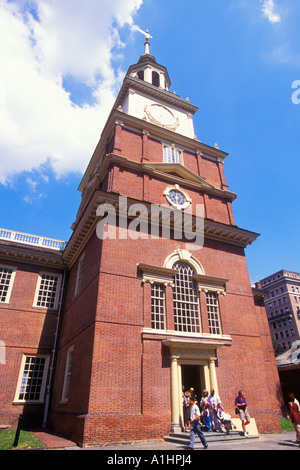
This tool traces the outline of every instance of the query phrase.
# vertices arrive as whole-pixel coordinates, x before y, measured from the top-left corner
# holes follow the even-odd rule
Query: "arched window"
[[[193,279],[194,271],[189,265],[181,261],[177,261],[173,264],[173,268],[179,271],[176,275],[173,290],[174,314],[175,331],[200,333],[199,304],[197,291],[195,283]]]
[[[159,87],[160,83],[159,82],[159,74],[157,72],[153,71],[152,74],[152,84],[157,87]]]
[[[139,79],[144,81],[144,71],[142,70],[138,71],[137,74]]]

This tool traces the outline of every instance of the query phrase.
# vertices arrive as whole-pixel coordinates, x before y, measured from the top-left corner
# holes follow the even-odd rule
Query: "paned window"
[[[175,284],[173,288],[174,315],[175,329],[176,331],[187,332],[191,332],[200,333],[199,305],[198,296],[194,280],[193,279],[194,271],[189,265],[181,262],[177,262],[173,265],[173,269],[179,270],[175,277]]]
[[[66,363],[64,380],[62,397],[62,401],[68,401],[70,388],[71,378],[72,366],[74,349],[74,345],[72,345],[72,346],[68,348],[67,353]]]
[[[156,284],[151,284],[151,327],[154,329],[165,329],[165,297],[164,288],[163,284]]]
[[[163,148],[163,162],[166,163],[181,163],[182,161],[182,152],[174,147],[175,146],[168,146],[164,145]]]
[[[45,384],[47,376],[49,357],[47,356],[24,356],[16,399],[17,401],[28,402],[41,402],[44,398]]]
[[[7,266],[0,266],[0,302],[3,303],[8,303],[10,298],[10,294],[15,274],[16,268],[11,267]]]
[[[208,292],[206,295],[207,305],[209,328],[211,334],[221,334],[220,321],[219,317],[219,313],[218,294],[217,294],[213,292]]]
[[[56,309],[58,304],[59,293],[61,280],[61,277],[62,276],[48,273],[41,273],[40,275],[39,282],[37,288],[36,296],[34,306],[47,308],[50,309]]]

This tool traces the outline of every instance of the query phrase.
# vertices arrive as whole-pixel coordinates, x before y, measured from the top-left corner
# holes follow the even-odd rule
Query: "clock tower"
[[[81,204],[72,227],[73,233],[63,254],[63,260],[68,269],[63,319],[49,421],[54,429],[84,445],[160,437],[183,428],[182,387],[193,387],[199,398],[204,389],[213,389],[220,394],[224,409],[234,416],[233,402],[238,390],[245,390],[252,417],[260,432],[274,432],[279,429],[277,388],[279,383],[267,321],[256,307],[250,283],[244,249],[257,239],[257,233],[236,226],[232,208],[236,195],[228,189],[223,166],[228,153],[199,141],[195,136],[193,120],[197,107],[171,91],[169,73],[151,54],[147,35],[144,53],[136,64],[130,66],[97,145],[79,187],[82,194]],[[177,216],[189,212],[191,223],[187,231],[178,236],[175,229]],[[202,244],[190,243],[190,237],[197,229],[198,207],[202,208]],[[100,237],[98,227],[109,214],[109,226]],[[165,230],[165,214],[170,223],[169,232]]]
[[[197,107],[191,104],[188,100],[184,100],[174,93],[169,93],[169,88],[171,84],[169,76],[165,67],[157,64],[155,59],[149,52],[149,45],[146,39],[145,48],[145,53],[139,60],[138,64],[132,65],[129,69],[124,84],[128,91],[124,96],[120,96],[119,106],[128,114],[147,121],[164,128],[193,139],[194,135],[193,116],[197,109]]]

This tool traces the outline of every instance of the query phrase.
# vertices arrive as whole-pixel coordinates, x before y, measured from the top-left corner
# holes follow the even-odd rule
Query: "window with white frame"
[[[194,271],[188,264],[179,261],[174,263],[173,269],[179,270],[175,277],[173,291],[174,313],[175,331],[188,332],[200,333],[199,305],[198,296],[195,283],[193,279]]]
[[[166,163],[182,163],[182,152],[174,146],[171,146],[163,145],[163,162]]]
[[[192,201],[192,200],[187,193],[187,192],[180,188],[178,184],[173,185],[169,186],[164,190],[164,194],[169,204],[179,210],[184,209],[185,209],[189,206]]]
[[[65,371],[64,379],[62,396],[62,400],[63,402],[67,402],[69,397],[71,378],[72,368],[73,357],[74,351],[74,345],[73,345],[68,348],[67,353]]]
[[[27,355],[23,357],[15,401],[22,402],[43,402],[45,390],[49,361],[49,356],[39,355]]]
[[[10,296],[15,275],[16,269],[15,267],[5,266],[0,266],[0,303],[9,303],[10,299]]]
[[[61,281],[61,275],[54,274],[50,273],[40,273],[35,297],[34,306],[39,307],[50,309],[57,309],[58,305],[59,296]]]
[[[151,285],[151,327],[154,329],[165,329],[165,293],[163,284],[155,283]]]
[[[220,320],[219,315],[219,309],[218,294],[215,292],[209,292],[207,293],[206,294],[207,306],[208,316],[209,326],[209,330],[211,334],[221,334]]]

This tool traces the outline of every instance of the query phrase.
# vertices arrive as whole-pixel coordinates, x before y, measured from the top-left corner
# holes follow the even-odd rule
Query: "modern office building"
[[[263,290],[267,290],[268,292],[265,298],[265,305],[272,339],[285,350],[290,349],[295,341],[300,339],[300,273],[285,270],[281,270],[261,280],[259,284]]]

